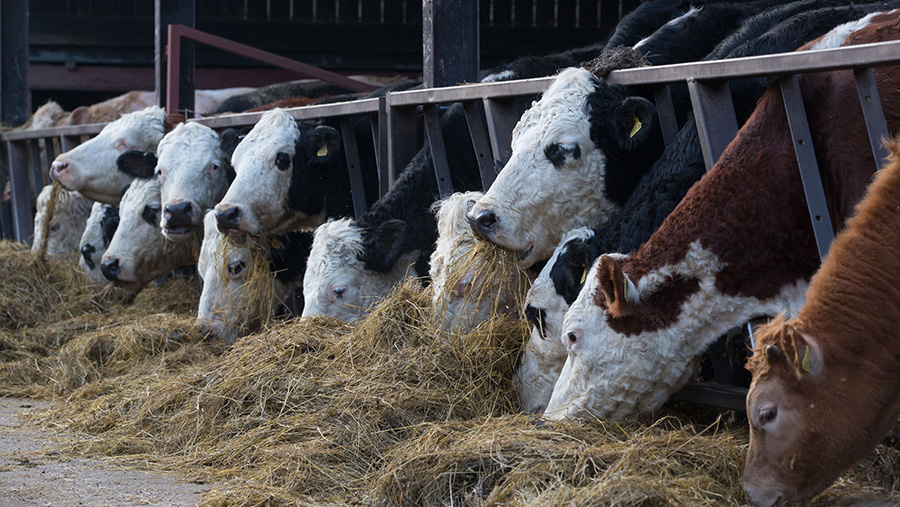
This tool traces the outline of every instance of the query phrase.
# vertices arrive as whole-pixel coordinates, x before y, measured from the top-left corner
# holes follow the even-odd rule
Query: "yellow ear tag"
[[[583,285],[586,279],[587,271],[587,267],[586,265],[581,276],[580,284]]]
[[[628,297],[627,295],[628,283],[627,279],[624,279],[624,276],[623,279],[623,300],[627,301]]]
[[[810,357],[809,358],[810,352],[810,347],[807,345],[805,348],[805,353],[803,358],[801,362],[801,369],[807,372],[811,372]]]
[[[317,153],[317,157],[322,157],[327,155],[328,153],[327,145],[323,145],[318,151]]]
[[[634,120],[631,132],[629,137],[632,138],[640,131],[642,127],[642,123],[640,121],[636,116]]]

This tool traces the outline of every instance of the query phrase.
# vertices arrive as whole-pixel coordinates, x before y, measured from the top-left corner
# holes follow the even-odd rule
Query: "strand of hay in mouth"
[[[45,261],[46,257],[47,246],[51,223],[55,215],[58,201],[61,190],[61,186],[58,181],[54,180],[51,187],[51,191],[47,201],[44,219],[42,223],[41,238],[41,243],[38,250],[37,261],[42,264]]]
[[[238,249],[246,249],[247,255],[240,258],[246,257],[246,265],[242,271],[243,283],[240,294],[228,293],[229,298],[238,297],[240,301],[232,307],[245,309],[249,311],[241,313],[239,321],[235,323],[238,327],[251,330],[257,328],[257,324],[264,326],[270,325],[274,314],[274,281],[275,275],[270,268],[269,250],[277,240],[273,237],[261,235],[257,236],[247,236],[245,241],[240,244],[235,244],[231,237],[226,235],[220,243],[216,253],[216,264],[220,280],[229,280],[231,276],[228,272],[228,266],[232,251]]]

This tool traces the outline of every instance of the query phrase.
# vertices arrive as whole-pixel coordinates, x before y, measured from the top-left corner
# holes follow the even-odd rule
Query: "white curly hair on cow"
[[[550,399],[555,384],[567,358],[567,349],[563,341],[562,332],[563,321],[568,305],[564,297],[557,292],[551,273],[559,258],[565,252],[568,242],[574,239],[586,240],[594,235],[594,230],[584,227],[570,231],[564,235],[559,245],[532,284],[526,295],[526,315],[532,313],[537,316],[532,323],[531,336],[525,347],[516,375],[517,386],[519,385],[524,412],[542,414]]]
[[[172,271],[173,269],[194,264],[193,244],[185,243],[167,242],[159,226],[160,202],[160,185],[156,177],[144,180],[138,179],[131,183],[122,198],[119,211],[120,217],[119,226],[102,258],[101,267],[105,276],[117,286],[135,294],[151,281]]]
[[[366,268],[365,262],[361,259],[366,250],[361,230],[348,218],[334,220],[330,220],[316,229],[303,281],[304,308],[301,316],[327,316],[350,322],[362,318],[366,312],[387,295],[396,284],[407,278],[419,276],[414,267],[418,251],[401,255],[389,271],[381,272]]]
[[[230,163],[229,157],[222,149],[220,136],[211,128],[195,122],[180,123],[160,141],[157,149],[158,157],[156,170],[161,186],[161,202],[163,210],[160,219],[160,225],[167,238],[174,241],[188,241],[202,237],[204,212],[215,206],[224,195],[230,183],[227,174]]]
[[[435,249],[430,258],[430,271],[433,309],[441,322],[441,328],[448,332],[467,333],[497,314],[516,314],[519,310],[516,293],[527,281],[522,279],[508,280],[479,258],[473,258],[473,250],[478,243],[466,218],[467,213],[478,199],[482,197],[482,192],[469,191],[453,194],[433,205],[432,209],[436,214],[438,226],[438,236]]]
[[[474,217],[491,211],[497,219],[491,234],[491,241],[518,254],[521,265],[526,268],[537,261],[549,258],[564,233],[578,227],[602,225],[619,207],[604,196],[606,156],[591,140],[589,98],[596,88],[596,78],[585,68],[568,68],[559,73],[543,96],[522,115],[513,132],[511,157],[483,197],[474,205],[470,215]],[[547,153],[552,147],[559,166],[554,165]]]
[[[158,144],[164,134],[166,119],[166,111],[160,107],[152,106],[141,110],[127,114],[108,124],[95,137],[56,157],[51,166],[50,173],[51,178],[59,182],[65,189],[78,191],[89,199],[109,204],[118,205],[121,196],[122,188],[135,178],[117,170],[117,158],[123,153],[134,150],[155,153]]]
[[[226,345],[232,345],[239,338],[254,330],[262,316],[257,314],[261,305],[246,301],[252,294],[246,294],[247,281],[252,272],[247,268],[253,261],[250,246],[245,242],[241,243],[231,242],[226,246],[224,240],[225,236],[218,230],[214,213],[209,212],[204,215],[204,234],[197,266],[203,285],[197,312],[197,325],[206,332],[218,337]],[[274,277],[271,287],[272,294],[254,294],[251,296],[267,298],[276,306],[289,299],[290,292],[296,287],[291,283],[285,283]]]
[[[79,193],[59,188],[53,209],[49,209],[53,185],[48,185],[43,187],[37,199],[37,210],[34,222],[34,236],[31,250],[37,253],[42,247],[44,240],[43,234],[45,222],[49,220],[46,242],[46,253],[49,257],[71,255],[78,251],[80,239],[91,211],[92,202]]]

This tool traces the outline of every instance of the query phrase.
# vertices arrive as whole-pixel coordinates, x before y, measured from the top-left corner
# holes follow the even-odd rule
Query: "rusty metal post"
[[[176,47],[172,48],[172,35],[169,30],[169,25],[195,26],[195,0],[155,0],[155,79],[157,104],[166,107],[169,113],[194,109],[194,43],[190,41],[181,42],[180,37],[176,37]],[[169,80],[168,76],[173,73],[178,76],[178,80]],[[169,81],[174,82],[170,88]],[[170,62],[169,54],[173,55]],[[167,46],[171,53],[167,53]]]
[[[479,12],[478,3],[470,0],[423,0],[423,80],[427,88],[449,86],[465,82],[476,82],[479,69]]]

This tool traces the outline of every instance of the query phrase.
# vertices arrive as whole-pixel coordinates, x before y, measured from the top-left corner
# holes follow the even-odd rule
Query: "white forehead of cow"
[[[266,161],[273,159],[278,152],[284,152],[291,156],[295,154],[295,144],[301,135],[294,119],[281,109],[276,108],[265,113],[236,148],[232,156],[232,162],[236,172],[240,173],[243,168],[257,160]]]
[[[596,78],[584,68],[567,68],[558,74],[540,100],[534,103],[531,108],[524,113],[514,130],[513,137],[514,146],[522,135],[535,129],[540,133],[541,139],[556,142],[563,136],[573,143],[575,139],[571,134],[573,129],[583,135],[589,133],[589,114],[587,102],[588,98],[596,89]]]
[[[356,258],[364,252],[364,245],[361,231],[350,218],[328,221],[316,229],[309,259],[308,269],[314,271],[328,267],[334,268],[357,262]],[[317,260],[319,265],[313,266]],[[327,259],[327,264],[323,261]]]
[[[126,114],[105,126],[98,136],[122,137],[127,134],[133,136],[132,141],[138,142],[143,140],[155,147],[163,136],[166,113],[162,107],[151,106],[141,110]],[[139,146],[135,148],[144,148]]]
[[[199,148],[211,148],[215,149],[219,144],[219,138],[217,133],[211,128],[201,124],[193,122],[187,123],[179,123],[174,129],[164,136],[159,143],[157,152],[160,160],[170,155],[174,152],[179,154],[192,153],[197,152]]]
[[[466,236],[472,236],[471,227],[467,220],[466,215],[476,201],[485,195],[481,192],[471,191],[469,192],[455,193],[451,195],[443,200],[435,202],[432,208],[436,215],[439,231],[439,241],[448,239],[459,238]]]
[[[147,179],[138,179],[132,182],[122,197],[120,205],[120,214],[123,218],[128,215],[131,211],[138,209],[142,210],[144,205],[153,202],[160,203],[160,184],[156,177]]]

